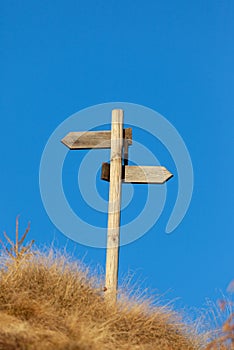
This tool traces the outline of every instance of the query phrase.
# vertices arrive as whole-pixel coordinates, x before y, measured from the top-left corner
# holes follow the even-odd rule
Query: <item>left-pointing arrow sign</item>
[[[111,131],[89,131],[85,132],[70,132],[60,141],[71,150],[84,149],[90,149],[95,148],[99,149],[106,148],[111,148]],[[128,145],[132,145],[132,128],[125,128],[123,133],[124,139],[128,141]]]

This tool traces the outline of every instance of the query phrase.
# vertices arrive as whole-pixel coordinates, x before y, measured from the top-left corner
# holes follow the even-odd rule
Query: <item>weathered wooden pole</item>
[[[107,247],[106,262],[106,290],[105,295],[107,299],[114,303],[115,303],[117,298],[118,276],[118,259],[119,251],[120,229],[121,192],[122,180],[122,163],[123,141],[123,119],[124,115],[123,110],[117,109],[112,110],[111,142],[110,178],[109,195],[108,220]]]

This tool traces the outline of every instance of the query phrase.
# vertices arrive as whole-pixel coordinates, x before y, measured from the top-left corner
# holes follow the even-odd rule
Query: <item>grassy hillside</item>
[[[52,251],[48,254],[38,254],[27,259],[23,259],[18,265],[2,255],[1,259],[0,280],[0,349],[9,350],[23,349],[58,350],[132,350],[193,350],[200,349],[198,337],[194,336],[185,325],[180,322],[177,315],[164,307],[151,307],[145,302],[128,301],[121,297],[116,308],[110,305],[104,299],[104,293],[99,283],[89,276],[87,271],[78,263],[71,262],[64,256],[55,256]]]

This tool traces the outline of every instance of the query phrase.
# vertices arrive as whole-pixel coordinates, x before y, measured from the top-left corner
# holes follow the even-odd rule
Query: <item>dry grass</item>
[[[228,298],[223,297],[223,299],[219,300],[218,306],[209,309],[209,311],[212,311],[211,321],[220,323],[214,328],[215,330],[211,335],[211,339],[205,350],[234,350],[234,319],[233,302],[230,294]]]
[[[9,259],[2,255],[1,259],[0,282],[0,349],[9,350],[26,349],[61,350],[161,350],[191,350],[200,349],[198,337],[193,336],[186,326],[181,323],[175,313],[164,307],[152,307],[145,302],[135,302],[120,298],[116,308],[104,301],[102,289],[96,280],[88,275],[88,271],[79,263],[70,261],[67,257],[56,254],[52,251],[48,254],[39,253],[27,259],[23,259],[19,264],[9,263]]]

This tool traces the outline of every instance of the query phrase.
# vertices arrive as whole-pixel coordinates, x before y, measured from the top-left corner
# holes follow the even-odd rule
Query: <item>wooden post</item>
[[[122,180],[122,163],[123,141],[123,110],[117,109],[112,111],[111,143],[110,179],[109,196],[108,219],[107,247],[106,262],[106,289],[105,296],[114,304],[117,298],[118,276],[118,259],[119,251],[120,229],[121,192]]]

